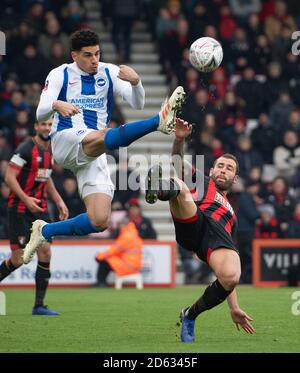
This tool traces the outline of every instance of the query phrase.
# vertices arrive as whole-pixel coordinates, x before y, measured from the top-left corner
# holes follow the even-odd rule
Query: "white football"
[[[218,41],[213,38],[209,37],[203,37],[194,41],[190,47],[189,56],[190,61],[194,68],[201,72],[210,72],[214,70],[221,64],[223,57],[223,50],[221,45]]]

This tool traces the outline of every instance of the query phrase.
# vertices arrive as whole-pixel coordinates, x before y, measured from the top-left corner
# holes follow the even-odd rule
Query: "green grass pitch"
[[[30,314],[34,293],[34,289],[1,289],[6,294],[7,316],[0,316],[0,352],[146,352],[151,353],[228,352],[300,352],[299,333],[300,316],[294,316],[290,310],[294,301],[290,298],[296,288],[258,289],[247,287],[237,288],[241,307],[254,318],[254,325],[257,331],[256,335],[249,335],[242,331],[238,332],[231,320],[226,302],[212,310],[202,314],[196,321],[196,342],[192,344],[184,344],[179,341],[178,315],[182,307],[189,305],[200,296],[204,288],[199,286],[194,287],[180,287],[172,289],[145,289],[141,291],[130,288],[120,290],[110,289],[49,289],[46,302],[54,310],[61,312],[61,315],[56,317],[34,316]]]

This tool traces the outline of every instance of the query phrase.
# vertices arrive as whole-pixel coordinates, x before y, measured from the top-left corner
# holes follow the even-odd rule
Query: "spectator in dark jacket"
[[[265,109],[269,109],[272,104],[278,99],[280,92],[287,90],[288,86],[287,82],[283,79],[281,65],[277,62],[271,62],[268,67],[268,74],[267,79],[264,85],[263,89],[265,105]]]
[[[234,36],[229,44],[228,53],[231,57],[231,60],[229,66],[232,70],[240,72],[249,64],[249,61],[251,50],[249,41],[247,37],[246,31],[240,27],[237,27],[234,33]]]
[[[23,20],[18,23],[16,31],[15,29],[12,34],[7,43],[7,58],[11,63],[15,63],[18,58],[18,56],[22,55],[26,47],[30,44],[35,46],[37,39],[37,35],[32,29],[28,21]]]
[[[223,144],[225,145],[229,152],[231,152],[235,154],[238,148],[238,140],[241,136],[246,135],[246,118],[242,116],[240,116],[233,120],[233,125],[232,125],[228,127],[224,127],[220,132],[220,136],[223,140]]]
[[[254,237],[255,231],[255,223],[257,219],[259,219],[260,215],[257,209],[255,198],[259,191],[260,186],[259,182],[253,181],[249,181],[246,185],[245,192],[240,193],[236,198],[236,210],[238,218],[239,218],[237,230],[237,238],[241,261],[242,266],[242,270],[241,281],[244,283],[251,283],[252,273],[251,265],[252,261],[251,257],[252,249],[252,241]]]
[[[13,151],[12,148],[9,143],[6,135],[4,131],[2,130],[0,130],[0,163],[2,159],[3,160],[10,160],[11,156],[13,155]],[[0,171],[0,175],[1,177],[1,173]],[[1,183],[1,178],[0,181]]]
[[[49,61],[39,54],[35,46],[31,44],[26,46],[24,52],[22,56],[18,58],[16,66],[16,70],[21,83],[22,84],[27,84],[38,83],[41,85],[43,84],[47,75],[47,72]]]
[[[188,97],[185,105],[183,108],[183,112],[182,114],[184,119],[191,123],[196,123],[195,130],[195,137],[199,138],[198,135],[201,131],[204,118],[207,113],[215,113],[215,109],[213,105],[209,100],[209,94],[206,89],[200,88],[200,89],[189,97]]]
[[[261,113],[258,122],[258,126],[252,131],[251,136],[253,147],[254,148],[259,151],[265,163],[272,164],[273,162],[273,151],[275,147],[275,136],[273,127],[271,122],[267,113]]]
[[[63,190],[61,195],[63,199],[69,210],[69,217],[71,218],[76,216],[84,212],[85,208],[83,203],[79,196],[78,191],[76,179],[68,177],[63,182]]]
[[[286,129],[289,116],[292,111],[295,107],[292,101],[288,92],[285,91],[280,92],[278,100],[271,106],[270,113],[270,117],[275,134],[274,135],[274,139],[276,140],[277,144],[281,143],[282,134]]]
[[[287,222],[292,218],[295,202],[293,198],[289,193],[289,186],[285,178],[281,177],[277,177],[273,180],[271,188],[271,192],[266,199],[265,202],[274,206],[277,217],[280,223]]]
[[[138,199],[134,198],[133,198],[128,201],[128,214],[130,221],[134,222],[139,233],[139,236],[143,239],[155,239],[157,238],[157,234],[151,223],[150,219],[147,218],[142,215],[142,213],[140,205]]]
[[[266,66],[270,63],[272,57],[271,52],[272,50],[270,45],[266,36],[262,34],[260,34],[255,38],[256,44],[254,44],[253,48],[253,57],[252,66],[254,67],[256,74],[265,74],[267,69],[266,70]]]
[[[238,140],[238,148],[235,154],[238,160],[240,169],[240,173],[239,173],[242,178],[246,178],[250,171],[252,167],[259,166],[260,168],[263,164],[263,159],[259,152],[255,149],[252,147],[252,143],[250,138],[246,136],[241,136]]]
[[[112,202],[113,208],[116,205],[121,207],[117,208],[126,209],[126,205],[131,198],[138,198],[140,194],[139,181],[139,174],[134,170],[128,167],[128,162],[127,158],[120,157],[118,167],[115,172],[111,176],[112,180],[116,187],[114,197]],[[129,188],[128,186],[130,182],[135,183]]]
[[[263,182],[262,177],[262,168],[258,166],[255,166],[250,169],[247,179],[247,181],[251,181],[258,182],[260,185],[259,191],[257,195],[255,198],[257,205],[259,205],[263,203],[264,199],[268,196],[269,192],[266,184]]]
[[[8,187],[5,183],[0,180],[0,239],[8,239],[8,217],[7,208],[8,198],[10,191]]]
[[[29,106],[25,101],[23,92],[18,90],[15,90],[11,95],[10,100],[9,100],[5,103],[1,109],[0,116],[9,122],[13,116],[14,115],[15,115],[18,110],[29,110]]]
[[[257,118],[263,107],[263,95],[262,84],[258,82],[255,78],[255,73],[252,67],[246,67],[243,72],[243,76],[241,80],[237,84],[236,88],[236,92],[237,96],[243,100],[245,107],[244,112],[247,118]]]
[[[112,0],[111,3],[111,9],[113,25],[112,30],[112,39],[115,45],[117,53],[118,53],[120,62],[128,62],[130,58],[131,50],[131,33],[134,20],[139,16],[140,6],[140,0],[129,0],[125,1],[121,0]]]
[[[208,265],[200,260],[192,251],[186,249],[179,245],[178,246],[178,250],[180,257],[183,271],[185,276],[184,281],[185,284],[191,284],[204,283],[209,282],[212,272]]]
[[[261,238],[265,239],[270,238],[278,238],[282,235],[279,223],[275,215],[275,210],[273,206],[271,205],[265,204],[267,205],[261,205],[258,209],[261,215],[260,221],[257,223],[256,228],[256,232],[255,237],[257,238]]]
[[[295,109],[290,112],[288,120],[288,123],[285,129],[287,130],[285,131],[293,131],[297,132],[298,136],[299,139],[300,135],[300,114],[299,110]]]
[[[287,236],[289,238],[300,238],[300,202],[298,202],[295,207],[293,217],[288,223],[288,227]]]

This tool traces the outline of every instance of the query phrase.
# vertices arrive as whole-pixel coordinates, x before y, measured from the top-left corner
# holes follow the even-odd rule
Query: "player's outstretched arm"
[[[240,327],[246,331],[247,333],[251,334],[255,333],[255,329],[250,322],[254,320],[248,315],[240,308],[238,304],[237,297],[236,289],[234,289],[227,299],[228,305],[230,309],[231,318],[236,325],[237,329],[240,330]]]

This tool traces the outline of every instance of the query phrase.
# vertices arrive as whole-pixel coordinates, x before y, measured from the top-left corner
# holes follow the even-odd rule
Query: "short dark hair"
[[[74,32],[71,36],[71,51],[80,51],[83,47],[99,45],[100,41],[98,35],[93,31],[89,29],[84,29]]]
[[[231,159],[235,162],[236,166],[236,175],[240,174],[239,173],[239,164],[237,159],[234,155],[229,153],[226,153],[216,159],[214,162],[213,167],[214,167],[218,159],[222,157],[224,158]]]

